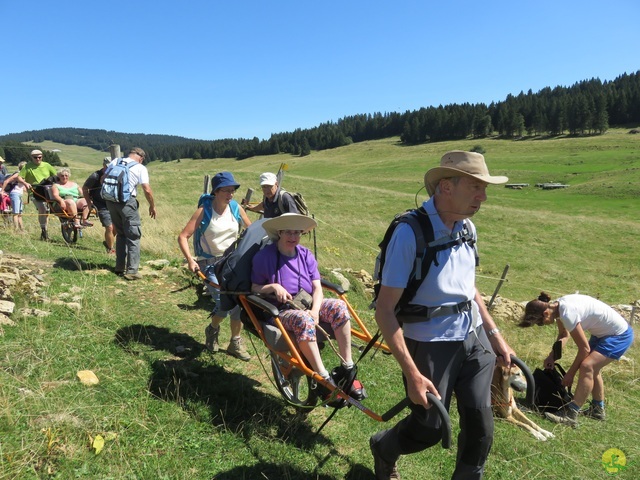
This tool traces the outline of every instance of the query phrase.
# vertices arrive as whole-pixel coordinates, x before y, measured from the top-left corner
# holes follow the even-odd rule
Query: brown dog
[[[518,408],[514,398],[512,388],[519,392],[526,390],[527,384],[520,368],[512,363],[509,369],[498,365],[495,368],[491,386],[492,394],[492,405],[495,416],[501,418],[528,431],[538,440],[545,441],[549,438],[555,438],[551,432],[544,430],[524,415]]]

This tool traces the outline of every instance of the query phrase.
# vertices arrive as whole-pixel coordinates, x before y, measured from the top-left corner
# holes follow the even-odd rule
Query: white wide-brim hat
[[[429,195],[433,195],[438,184],[441,179],[451,177],[465,176],[472,177],[489,184],[500,184],[508,182],[508,177],[504,176],[492,176],[490,175],[483,155],[474,152],[458,151],[451,151],[444,154],[441,159],[440,166],[430,169],[425,175],[424,179],[425,187]]]
[[[263,228],[267,233],[271,240],[276,241],[279,237],[279,231],[284,230],[299,230],[306,234],[317,226],[317,222],[313,218],[303,215],[295,213],[285,213],[283,215],[266,220],[262,225]]]

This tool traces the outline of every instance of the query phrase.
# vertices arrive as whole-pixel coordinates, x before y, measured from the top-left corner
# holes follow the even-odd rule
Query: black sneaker
[[[367,394],[362,383],[356,378],[357,370],[356,366],[350,369],[347,369],[342,365],[335,368],[331,371],[331,377],[334,383],[346,393],[353,398],[360,401],[367,398]]]
[[[604,407],[590,403],[587,409],[580,412],[583,415],[590,418],[601,421],[605,420],[606,416],[605,412]]]
[[[42,229],[41,231],[41,235],[40,239],[43,241],[47,241],[49,240],[48,233],[46,229]]]
[[[370,439],[370,447],[374,461],[374,472],[376,480],[401,480],[397,469],[397,462],[392,463],[387,461],[380,456],[377,449],[377,444],[373,436]]]

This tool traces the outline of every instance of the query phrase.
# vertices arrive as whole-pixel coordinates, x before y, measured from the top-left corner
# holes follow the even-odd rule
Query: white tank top
[[[228,205],[220,216],[213,208],[212,213],[212,217],[210,222],[200,239],[203,251],[207,252],[211,255],[216,257],[222,255],[238,236],[239,228],[238,222],[233,215]]]

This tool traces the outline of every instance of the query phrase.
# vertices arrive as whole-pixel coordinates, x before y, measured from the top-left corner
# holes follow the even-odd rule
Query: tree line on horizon
[[[603,82],[596,78],[578,82],[569,87],[544,88],[536,93],[529,91],[515,96],[510,94],[501,102],[471,104],[467,103],[433,107],[426,107],[411,111],[352,115],[333,122],[324,123],[312,128],[274,134],[267,140],[253,139],[225,139],[208,141],[168,135],[130,134],[104,130],[73,128],[55,128],[11,134],[0,136],[0,153],[9,163],[16,164],[23,159],[24,145],[17,149],[19,142],[41,142],[47,140],[68,145],[87,146],[107,153],[110,144],[119,144],[125,154],[131,147],[138,146],[146,150],[148,161],[169,161],[181,158],[233,158],[242,159],[254,156],[284,153],[304,157],[314,150],[329,149],[364,141],[399,136],[402,144],[412,144],[469,138],[483,138],[496,134],[503,138],[519,138],[527,136],[590,135],[605,133],[610,126],[640,125],[640,70],[634,73],[621,75],[614,80]]]

